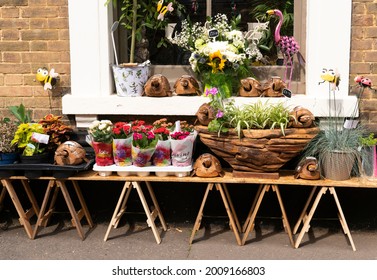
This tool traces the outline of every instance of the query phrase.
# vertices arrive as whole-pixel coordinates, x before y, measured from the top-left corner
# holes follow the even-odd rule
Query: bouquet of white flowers
[[[182,22],[182,31],[171,38],[171,42],[187,50],[191,51],[191,55],[189,61],[193,71],[197,74],[204,84],[204,88],[218,87],[223,97],[230,97],[235,86],[239,84],[240,79],[247,77],[252,75],[250,68],[252,62],[260,60],[263,57],[257,45],[259,39],[249,36],[252,32],[242,32],[237,27],[240,20],[239,17],[229,23],[226,15],[220,14],[208,20],[203,26],[198,23],[190,24],[187,20]],[[220,86],[228,83],[233,80],[233,85],[227,89]]]

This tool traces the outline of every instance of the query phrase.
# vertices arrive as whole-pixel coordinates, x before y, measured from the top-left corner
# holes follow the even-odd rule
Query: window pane
[[[257,17],[262,21],[266,21],[270,19],[273,24],[277,25],[277,19],[273,19],[265,17],[265,12],[269,9],[279,8],[286,14],[285,19],[290,19],[290,24],[287,28],[284,24],[282,30],[282,35],[293,35],[293,5],[294,1],[268,0],[250,0],[246,1],[238,0],[211,0],[211,7],[207,7],[207,0],[181,0],[178,2],[184,6],[184,12],[178,17],[176,6],[172,14],[166,16],[165,20],[170,23],[179,23],[174,27],[167,27],[168,30],[179,31],[180,24],[182,20],[188,18],[193,22],[206,22],[207,9],[211,11],[211,15],[213,16],[219,13],[226,14],[230,20],[231,16],[241,15],[241,23],[239,27],[243,31],[247,31],[248,27],[248,22],[255,22]],[[145,34],[147,41],[143,45],[145,49],[139,49],[139,53],[145,53],[147,48],[149,55],[149,59],[153,65],[177,65],[188,64],[189,53],[185,52],[181,49],[165,40],[165,44],[160,46],[161,42],[165,37],[165,30],[155,30],[146,28]],[[127,46],[125,38],[126,36],[124,31],[119,31],[119,37],[121,58],[120,61],[127,61]],[[272,64],[274,64],[277,58],[276,51],[271,37],[268,42],[270,45],[272,54],[265,50],[261,52],[272,59]],[[118,14],[121,13],[121,3],[128,1],[122,0],[118,0]],[[152,5],[157,5],[158,0],[148,1]],[[255,13],[252,13],[253,9],[257,7],[260,9]],[[163,5],[167,5],[170,0],[165,0]],[[144,61],[141,57],[138,62]],[[276,28],[272,25],[272,29]]]

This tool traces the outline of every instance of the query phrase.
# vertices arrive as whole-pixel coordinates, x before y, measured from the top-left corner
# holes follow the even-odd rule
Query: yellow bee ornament
[[[319,84],[326,82],[329,82],[331,86],[331,90],[335,91],[333,90],[339,89],[340,77],[340,75],[337,69],[329,69],[323,68],[320,76],[322,80]]]
[[[59,74],[55,72],[56,71],[52,68],[49,73],[48,70],[48,69],[44,67],[40,67],[42,68],[38,68],[36,76],[36,80],[42,83],[44,87],[44,90],[52,89],[56,84],[58,79]]]

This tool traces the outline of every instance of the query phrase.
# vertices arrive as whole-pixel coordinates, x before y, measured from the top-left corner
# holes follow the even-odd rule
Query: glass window
[[[219,13],[226,14],[229,19],[237,15],[241,15],[241,21],[239,26],[242,31],[247,31],[252,26],[250,22],[265,21],[270,20],[271,24],[271,30],[274,30],[278,19],[265,16],[267,10],[277,8],[283,11],[284,16],[284,23],[282,29],[282,34],[291,36],[294,32],[294,18],[293,14],[295,1],[265,0],[249,0],[245,1],[237,0],[178,0],[180,6],[175,5],[172,14],[166,13],[165,21],[170,24],[164,29],[153,30],[146,28],[143,33],[145,40],[139,46],[136,56],[140,62],[145,60],[146,54],[153,65],[184,65],[189,64],[187,60],[189,55],[181,49],[167,41],[166,37],[170,33],[179,32],[182,20],[188,19],[192,22],[205,22],[208,16],[213,16]],[[266,38],[261,43],[261,50],[267,59],[264,63],[270,65],[276,63],[278,58],[276,48],[273,41],[273,34],[266,34]],[[120,53],[120,61],[124,62],[128,61],[128,49],[127,32],[122,28],[118,28],[118,38]],[[122,0],[118,0],[117,11],[114,11],[119,15],[121,14],[122,4],[128,1]],[[147,1],[149,5],[156,5],[157,1]],[[170,0],[165,0],[163,5],[167,5]],[[156,9],[156,7],[149,6],[149,10]],[[165,40],[163,45],[161,45],[161,40]]]

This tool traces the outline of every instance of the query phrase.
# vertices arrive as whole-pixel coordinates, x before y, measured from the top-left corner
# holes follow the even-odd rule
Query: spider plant
[[[224,111],[222,116],[211,121],[207,128],[211,132],[217,132],[219,136],[223,133],[229,132],[229,128],[235,129],[239,138],[242,138],[242,129],[273,129],[277,128],[281,129],[283,135],[285,135],[285,131],[291,118],[289,109],[281,103],[273,104],[268,104],[268,102],[262,103],[261,101],[241,106],[236,106],[232,101],[224,106]]]

